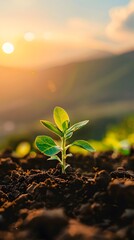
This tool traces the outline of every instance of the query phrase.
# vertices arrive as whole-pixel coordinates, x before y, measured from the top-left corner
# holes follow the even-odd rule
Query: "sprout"
[[[59,137],[61,141],[61,145],[57,145],[53,139],[51,137],[47,136],[37,136],[35,142],[36,145],[39,151],[48,156],[49,156],[48,160],[58,160],[60,164],[62,169],[62,173],[65,173],[68,166],[70,165],[66,163],[67,156],[68,157],[72,155],[66,153],[68,149],[68,148],[72,146],[77,146],[82,148],[90,152],[94,152],[95,150],[87,141],[83,140],[77,140],[72,143],[68,145],[66,144],[68,139],[72,137],[73,133],[81,128],[86,125],[89,121],[87,120],[76,123],[75,124],[71,126],[69,117],[67,113],[63,108],[59,107],[55,107],[53,114],[55,124],[45,120],[41,120],[41,123],[47,128],[54,133]],[[60,152],[61,154],[61,159],[60,157],[56,155]]]

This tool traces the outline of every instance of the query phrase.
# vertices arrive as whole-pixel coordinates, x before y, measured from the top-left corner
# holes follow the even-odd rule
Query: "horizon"
[[[106,53],[108,52],[96,55],[98,54],[96,54],[91,56],[85,56],[80,58],[72,59],[71,61],[71,59],[67,61],[67,60],[64,62],[58,62],[53,64],[45,65],[42,64],[38,65],[27,66],[19,65],[0,65],[0,69],[7,69],[7,68],[11,70],[11,69],[14,70],[21,71],[25,70],[29,72],[29,71],[33,71],[48,70],[55,69],[55,68],[67,66],[71,64],[83,63],[84,62],[101,60],[109,58],[116,56],[118,56],[134,52],[134,49],[127,49],[127,50],[116,53]]]
[[[35,0],[23,1],[10,0],[10,2],[6,0],[0,3],[0,7],[1,21],[0,25],[1,29],[0,44],[0,54],[1,56],[0,65],[4,66],[24,68],[43,67],[47,68],[72,62],[102,56],[106,54],[120,54],[134,49],[133,37],[134,33],[134,26],[133,22],[134,12],[134,2],[126,0],[107,1],[105,0],[101,4],[98,0],[94,2],[88,0],[83,3],[82,0],[74,0],[73,2],[70,0],[66,3],[57,0],[45,1],[44,2]],[[7,42],[12,44],[6,46],[2,45]]]

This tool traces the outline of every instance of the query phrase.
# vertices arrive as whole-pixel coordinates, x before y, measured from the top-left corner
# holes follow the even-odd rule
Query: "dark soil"
[[[69,167],[66,174],[62,174],[60,167],[56,161],[46,161],[46,157],[39,154],[35,157],[28,156],[23,159],[19,159],[12,157],[12,153],[9,149],[0,155],[0,240],[80,240],[117,240],[124,239],[129,240],[134,239],[134,151],[133,147],[129,156],[115,155],[113,152],[99,153],[87,157],[77,156],[68,161],[72,167]]]

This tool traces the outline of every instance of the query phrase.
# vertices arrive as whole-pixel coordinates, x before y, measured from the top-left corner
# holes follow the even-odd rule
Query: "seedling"
[[[73,133],[81,128],[86,125],[89,121],[87,120],[76,123],[74,125],[70,126],[70,121],[69,117],[67,113],[63,108],[59,107],[55,107],[53,113],[55,124],[45,120],[41,120],[41,123],[47,128],[54,133],[59,137],[61,142],[58,146],[53,139],[51,137],[47,136],[37,136],[35,142],[36,145],[39,151],[46,155],[50,157],[48,160],[58,160],[60,164],[62,169],[62,173],[65,173],[66,169],[70,165],[66,163],[66,159],[71,156],[71,154],[67,154],[67,149],[71,146],[75,145],[80,147],[90,152],[94,152],[95,150],[94,149],[87,141],[83,140],[77,140],[72,143],[68,145],[66,144],[68,139],[72,137]],[[61,153],[61,157],[60,159],[57,155],[60,151]]]

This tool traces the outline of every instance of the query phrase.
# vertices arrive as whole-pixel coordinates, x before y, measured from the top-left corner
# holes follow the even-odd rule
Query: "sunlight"
[[[13,53],[14,51],[14,45],[13,44],[9,42],[5,42],[2,46],[2,49],[4,53],[9,54]]]
[[[50,40],[52,38],[53,34],[52,32],[45,32],[43,36],[45,40]]]
[[[24,39],[29,42],[33,41],[35,38],[35,37],[34,33],[30,32],[26,32],[24,35]]]

